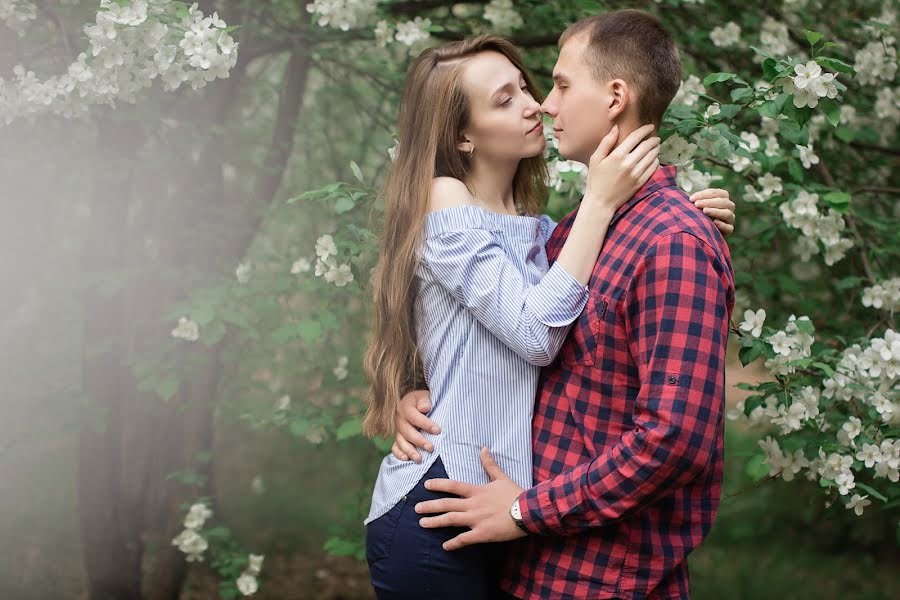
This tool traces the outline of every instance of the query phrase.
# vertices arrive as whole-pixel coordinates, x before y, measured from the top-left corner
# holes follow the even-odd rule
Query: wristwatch
[[[518,496],[512,504],[510,508],[510,514],[515,523],[521,530],[527,534],[530,534],[529,530],[526,527],[522,518],[520,506]]]

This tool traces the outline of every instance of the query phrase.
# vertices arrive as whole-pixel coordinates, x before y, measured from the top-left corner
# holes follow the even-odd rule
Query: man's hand
[[[714,220],[714,224],[725,237],[734,232],[735,216],[735,203],[731,201],[727,190],[716,188],[712,188],[696,192],[690,196],[690,200],[709,217]]]
[[[487,448],[482,448],[481,461],[491,480],[488,485],[473,485],[447,479],[433,479],[426,481],[425,487],[431,491],[445,492],[457,495],[462,498],[447,498],[422,502],[416,505],[415,509],[418,514],[447,513],[438,516],[422,518],[419,525],[428,528],[435,528],[452,526],[469,527],[469,530],[445,542],[442,547],[447,551],[456,550],[472,544],[503,541],[524,537],[525,533],[517,526],[510,513],[511,505],[523,490],[506,475],[491,456]]]
[[[391,449],[392,453],[397,459],[405,461],[411,459],[418,463],[423,459],[416,449],[420,448],[428,452],[433,452],[433,446],[421,435],[420,431],[427,431],[434,434],[440,433],[440,428],[432,421],[425,416],[431,409],[430,396],[428,390],[416,390],[408,393],[400,400],[395,416],[395,440]]]

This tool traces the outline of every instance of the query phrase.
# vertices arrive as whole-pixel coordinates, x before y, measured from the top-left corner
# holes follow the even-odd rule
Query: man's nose
[[[541,112],[555,118],[557,111],[554,95],[552,91],[540,106]]]

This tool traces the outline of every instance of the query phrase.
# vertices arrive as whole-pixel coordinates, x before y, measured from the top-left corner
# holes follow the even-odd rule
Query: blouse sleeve
[[[476,319],[506,345],[529,363],[539,366],[550,364],[558,352],[571,324],[584,309],[589,292],[559,264],[554,264],[536,286],[527,283],[498,242],[494,231],[477,223],[460,227],[446,227],[427,231],[420,262],[437,283],[473,314]]]

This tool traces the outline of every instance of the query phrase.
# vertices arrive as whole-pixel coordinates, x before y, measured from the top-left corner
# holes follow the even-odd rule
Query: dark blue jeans
[[[414,488],[388,512],[367,525],[366,542],[366,555],[372,582],[378,600],[460,600],[487,600],[501,597],[498,586],[499,574],[506,544],[479,544],[448,552],[441,547],[444,542],[467,530],[466,528],[425,529],[418,524],[422,516],[415,512],[415,505],[422,501],[455,496],[451,494],[428,491],[423,485],[426,480],[434,478],[448,478],[441,459],[438,458]]]

